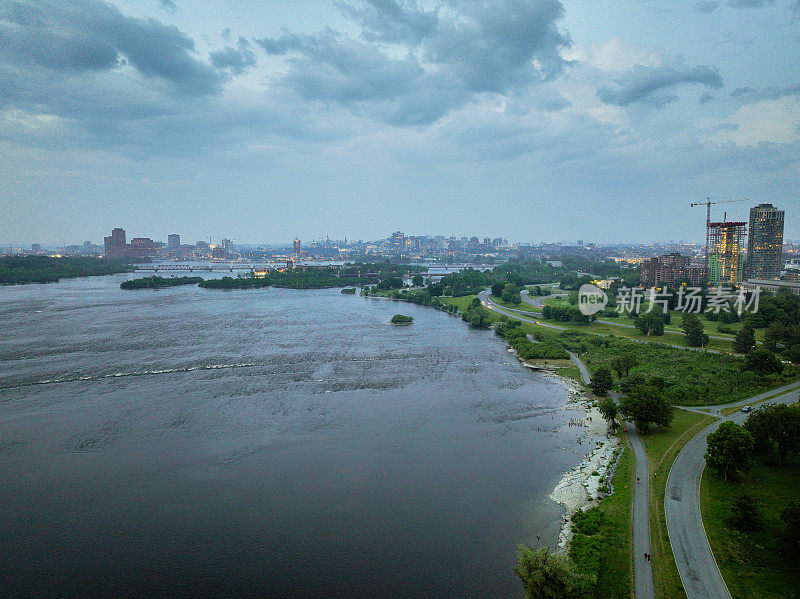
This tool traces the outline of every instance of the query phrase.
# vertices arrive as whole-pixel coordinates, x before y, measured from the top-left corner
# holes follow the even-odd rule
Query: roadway
[[[710,547],[703,523],[700,508],[700,484],[705,464],[705,454],[708,435],[716,430],[722,422],[729,421],[742,425],[749,415],[739,411],[719,420],[705,428],[687,443],[674,461],[668,476],[665,500],[665,513],[668,533],[677,567],[688,599],[727,599],[731,597]],[[717,413],[724,407],[738,407],[759,401],[776,393],[783,394],[767,402],[789,404],[798,402],[798,383],[757,395],[743,401],[722,406],[707,407]]]

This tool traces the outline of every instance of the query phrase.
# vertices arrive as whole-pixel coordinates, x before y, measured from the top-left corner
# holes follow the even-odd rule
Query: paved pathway
[[[684,446],[671,467],[667,482],[665,502],[665,512],[668,534],[679,573],[688,599],[727,599],[731,597],[709,545],[702,519],[699,496],[701,479],[705,464],[704,456],[707,444],[707,436],[718,428],[721,423],[729,420],[742,425],[748,415],[739,411],[706,427]],[[710,406],[718,414],[720,408],[744,405],[782,391],[786,392],[766,403],[793,403],[798,401],[798,385],[796,383],[736,403],[723,406]]]
[[[634,486],[632,519],[633,537],[634,585],[636,599],[654,599],[654,588],[651,563],[645,560],[644,553],[650,554],[650,542],[648,462],[644,446],[633,423],[626,423],[626,429],[635,455],[635,473],[637,481]],[[584,383],[590,385],[590,376],[587,368],[576,354],[569,352],[571,358],[579,368]]]

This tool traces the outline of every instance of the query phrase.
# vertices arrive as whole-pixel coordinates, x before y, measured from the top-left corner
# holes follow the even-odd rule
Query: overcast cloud
[[[376,238],[400,227],[411,233],[500,235],[521,240],[593,239],[598,240],[701,239],[702,225],[687,203],[706,196],[750,197],[800,212],[800,59],[796,51],[797,0],[693,2],[664,13],[637,0],[583,2],[564,0],[318,0],[243,4],[235,9],[225,2],[8,0],[0,5],[0,143],[5,159],[0,167],[6,189],[0,200],[0,243],[98,240],[114,225],[159,238],[174,230],[192,238],[228,236],[244,241],[279,241],[295,235]],[[800,237],[800,225],[787,216],[787,236]]]

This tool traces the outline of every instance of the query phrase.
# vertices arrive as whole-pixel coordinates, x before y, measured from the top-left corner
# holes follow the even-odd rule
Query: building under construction
[[[747,222],[708,222],[708,265],[710,284],[714,286],[742,281],[744,268],[743,251]]]

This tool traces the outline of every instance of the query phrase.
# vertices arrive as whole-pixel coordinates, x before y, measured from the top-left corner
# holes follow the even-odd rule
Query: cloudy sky
[[[161,239],[176,231],[187,241],[227,236],[241,242],[271,242],[325,237],[375,239],[399,229],[409,234],[501,235],[513,240],[690,241],[703,239],[704,209],[688,206],[707,197],[769,201],[787,210],[786,238],[800,238],[800,0],[737,0],[660,2],[656,0],[91,0],[0,0],[0,244],[98,242],[114,226],[125,227],[130,235]],[[748,202],[727,205],[728,218],[746,220]]]

